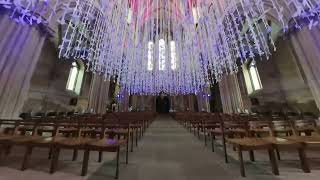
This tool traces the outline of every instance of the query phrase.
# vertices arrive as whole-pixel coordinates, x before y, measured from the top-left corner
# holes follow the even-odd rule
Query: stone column
[[[210,112],[209,103],[210,89],[208,93],[208,89],[204,89],[203,91],[197,93],[196,97],[197,99],[199,112],[203,111],[206,112]]]
[[[21,112],[24,103],[27,97],[30,86],[31,78],[39,58],[46,36],[40,32],[36,26],[22,25],[15,22],[5,14],[0,14],[0,85],[0,118],[4,118],[13,119],[18,117]]]
[[[195,111],[194,106],[194,97],[191,93],[191,95],[188,95],[188,97],[189,107],[190,111],[194,112]]]
[[[310,90],[313,96],[317,106],[320,111],[320,58],[319,60],[320,54],[320,31],[318,26],[310,30],[306,27],[297,32],[291,34],[290,37],[291,44],[295,54],[297,57],[297,63],[299,64],[306,81],[310,88]]]
[[[198,93],[196,96],[197,99],[199,112],[203,111],[206,112],[210,112],[209,101],[210,96],[211,92],[210,94],[210,89],[208,88],[204,89],[203,91],[199,92]]]
[[[204,96],[203,98],[204,94],[201,90],[201,92],[198,92],[196,95],[197,100],[198,104],[198,108],[200,112],[204,110],[203,104],[204,100]]]
[[[138,108],[138,107],[137,104],[138,106],[137,100],[138,102],[138,98],[137,95],[131,95],[131,102],[132,110],[136,111]]]
[[[243,105],[241,93],[238,82],[237,75],[235,74],[231,74],[223,77],[221,81],[219,83],[219,87],[222,104],[224,114],[225,113],[237,113],[239,110],[242,111],[244,110]]]
[[[119,111],[122,112],[128,112],[129,106],[129,101],[130,97],[127,91],[122,91],[121,96],[121,101],[119,103]]]
[[[92,78],[92,84],[90,89],[90,93],[89,102],[88,108],[90,112],[99,113],[105,113],[109,94],[109,88],[110,82],[104,80],[104,77],[94,74]]]

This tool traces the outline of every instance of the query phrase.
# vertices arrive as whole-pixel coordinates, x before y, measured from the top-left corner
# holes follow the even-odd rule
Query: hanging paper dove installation
[[[86,60],[88,70],[116,80],[122,89],[131,94],[146,94],[153,95],[162,92],[170,94],[183,94],[196,93],[215,81],[219,81],[223,75],[238,72],[238,66],[250,60],[255,60],[262,56],[267,59],[276,48],[270,35],[272,31],[270,21],[267,17],[268,12],[275,15],[284,33],[294,28],[299,30],[306,25],[310,28],[317,25],[319,14],[319,0],[170,0],[90,0],[56,1],[24,0],[16,1],[0,0],[0,5],[15,12],[19,12],[19,16],[25,17],[24,10],[28,10],[28,15],[38,11],[33,5],[47,4],[53,11],[52,15],[46,16],[50,18],[57,13],[58,6],[62,12],[58,20],[60,24],[66,27],[59,50],[59,56],[69,60],[80,59]],[[31,22],[38,22],[36,19]],[[43,16],[35,16],[39,18]]]

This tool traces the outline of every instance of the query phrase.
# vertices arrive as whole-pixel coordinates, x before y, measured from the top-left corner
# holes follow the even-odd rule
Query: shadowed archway
[[[166,96],[157,96],[156,101],[156,111],[159,113],[169,113],[170,107],[170,101],[168,97]]]

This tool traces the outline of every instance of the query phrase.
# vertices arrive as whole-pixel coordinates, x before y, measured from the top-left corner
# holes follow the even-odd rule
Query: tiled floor
[[[256,152],[256,162],[249,162],[245,153],[247,178],[240,178],[239,165],[237,161],[237,155],[229,146],[230,163],[225,165],[221,147],[217,145],[217,152],[211,152],[210,146],[204,147],[203,138],[200,140],[178,124],[168,116],[159,116],[148,129],[135,152],[130,153],[129,165],[122,163],[120,167],[120,180],[210,180],[214,179],[221,180],[234,180],[239,179],[256,180],[270,180],[283,179],[298,180],[303,179],[318,180],[320,177],[320,153],[307,152],[311,160],[312,173],[307,174],[302,172],[299,166],[299,162],[295,152],[289,153],[282,153],[282,159],[279,164],[280,172],[280,176],[273,176],[269,164],[268,158],[264,152]],[[27,179],[38,180],[59,180],[63,179],[74,180],[78,179],[99,180],[104,180],[113,179],[115,163],[113,160],[116,156],[111,153],[104,153],[104,163],[97,163],[97,153],[91,153],[88,174],[85,178],[80,176],[81,164],[82,157],[79,157],[78,161],[71,161],[71,151],[63,151],[62,156],[59,162],[59,168],[57,172],[51,175],[48,173],[49,163],[46,150],[36,150],[32,158],[33,162],[28,170],[23,172],[18,170],[22,159],[23,148],[15,148],[13,152],[5,162],[0,162],[0,180],[23,180]]]

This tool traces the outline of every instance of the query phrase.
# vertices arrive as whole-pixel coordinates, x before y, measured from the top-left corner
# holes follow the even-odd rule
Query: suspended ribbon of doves
[[[237,72],[239,65],[246,63],[248,60],[269,59],[272,52],[276,50],[275,43],[271,36],[272,28],[268,14],[272,14],[277,24],[285,33],[293,28],[298,30],[305,26],[311,28],[317,25],[320,10],[319,5],[320,0],[0,0],[0,6],[11,10],[13,19],[24,24],[48,23],[54,15],[65,30],[59,50],[59,57],[68,60],[83,59],[86,63],[87,70],[102,75],[107,79],[113,79],[119,84],[122,90],[132,94],[154,95],[163,92],[171,95],[197,93],[217,81],[221,80],[222,76]]]

